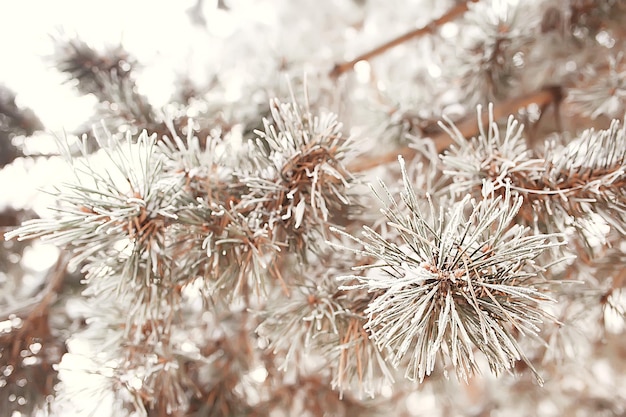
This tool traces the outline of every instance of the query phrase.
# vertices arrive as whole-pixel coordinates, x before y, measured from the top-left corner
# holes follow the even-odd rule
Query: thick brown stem
[[[385,43],[357,57],[350,61],[336,64],[330,74],[331,77],[337,77],[342,74],[351,70],[357,62],[370,59],[385,52],[390,49],[411,39],[432,33],[444,24],[449,22],[455,19],[467,11],[470,3],[476,2],[479,0],[470,0],[452,8],[441,17],[432,21],[427,25],[404,34]]]
[[[551,103],[558,103],[562,98],[562,91],[560,87],[556,86],[550,86],[526,95],[509,100],[494,106],[493,115],[495,121],[515,113],[520,109],[533,104],[543,107]],[[396,162],[399,155],[408,160],[412,159],[417,154],[414,149],[405,146],[392,152],[375,157],[361,157],[347,168],[352,172],[362,172],[380,165]],[[473,114],[456,123],[456,126],[464,137],[468,138],[474,136],[478,133],[478,122]],[[439,132],[430,137],[435,143],[438,152],[442,152],[452,143],[452,139],[444,132],[436,126],[429,126],[424,130],[429,131],[435,130]],[[481,122],[483,125],[488,123],[489,114],[485,110],[481,116]]]

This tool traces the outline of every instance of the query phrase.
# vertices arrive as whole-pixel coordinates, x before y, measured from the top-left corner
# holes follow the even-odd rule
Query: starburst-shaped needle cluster
[[[55,209],[59,216],[53,219],[37,219],[24,223],[23,227],[6,236],[28,239],[45,236],[52,243],[71,246],[76,254],[72,261],[77,265],[89,258],[97,257],[106,259],[111,256],[110,250],[121,243],[144,247],[158,252],[165,244],[165,230],[175,217],[173,206],[176,184],[161,182],[164,175],[162,171],[163,158],[155,153],[156,138],[143,131],[135,141],[130,134],[123,139],[113,141],[109,135],[106,139],[98,138],[102,148],[100,163],[89,159],[88,145],[85,139],[79,146],[80,156],[74,155],[68,144],[59,142],[59,148],[74,171],[75,179],[52,193],[59,200],[59,206]]]
[[[342,126],[334,113],[323,113],[318,116],[312,114],[305,99],[306,107],[298,106],[295,100],[291,103],[283,103],[275,99],[270,103],[272,121],[265,119],[263,131],[257,131],[256,146],[251,148],[250,162],[254,165],[253,172],[242,174],[242,180],[251,190],[244,203],[261,213],[278,240],[285,240],[302,255],[305,249],[310,249],[314,238],[311,231],[324,235],[328,222],[332,223],[350,211],[355,211],[356,205],[348,190],[354,179],[343,163],[350,152],[351,139],[342,135]]]
[[[486,197],[479,202],[467,197],[445,209],[437,210],[431,200],[420,202],[409,181],[401,158],[404,187],[400,202],[396,201],[385,186],[381,184],[391,204],[382,211],[391,230],[397,232],[397,236],[385,236],[365,226],[362,238],[351,238],[363,248],[354,250],[374,261],[355,268],[363,273],[343,278],[359,281],[344,289],[365,289],[375,293],[366,310],[368,320],[365,326],[388,361],[395,367],[406,367],[405,377],[421,381],[435,370],[437,363],[453,366],[461,379],[465,380],[479,370],[476,350],[483,354],[493,372],[510,371],[518,360],[525,361],[541,383],[540,378],[518,344],[518,336],[536,336],[540,324],[549,316],[543,305],[552,298],[539,288],[543,268],[533,262],[546,248],[562,244],[559,235],[529,234],[528,228],[515,224],[515,217],[522,203],[522,197],[513,197],[508,189],[503,195]]]

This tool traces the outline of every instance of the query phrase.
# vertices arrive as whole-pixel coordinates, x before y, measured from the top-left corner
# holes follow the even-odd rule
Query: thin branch
[[[553,103],[559,103],[563,96],[562,89],[558,86],[549,86],[529,94],[506,101],[495,106],[493,112],[494,120],[498,120],[532,104],[536,104],[541,108]],[[406,146],[401,148],[377,157],[366,157],[360,158],[348,167],[349,172],[360,172],[368,170],[380,165],[396,162],[399,154],[405,159],[410,160],[415,157],[416,153],[415,149]],[[478,134],[478,123],[475,116],[471,115],[455,124],[464,137],[469,138]],[[430,137],[435,143],[437,151],[440,152],[447,148],[453,141],[447,134],[434,125],[425,128],[424,131],[431,131],[436,129],[440,132]],[[488,112],[482,112],[482,124],[488,123]]]
[[[357,57],[350,61],[344,62],[336,65],[330,73],[330,77],[337,77],[342,74],[351,70],[357,62],[370,59],[385,52],[390,49],[407,41],[424,35],[433,33],[438,28],[444,24],[452,21],[467,11],[470,3],[478,2],[480,0],[469,0],[468,2],[455,6],[442,16],[426,25],[417,29],[411,31],[389,41]]]
[[[0,321],[6,320],[13,316],[19,317],[25,321],[36,318],[45,314],[48,309],[56,300],[58,295],[62,288],[66,274],[68,262],[68,257],[65,253],[61,253],[56,263],[48,273],[47,284],[37,296],[29,300],[24,304],[4,311],[0,311]]]

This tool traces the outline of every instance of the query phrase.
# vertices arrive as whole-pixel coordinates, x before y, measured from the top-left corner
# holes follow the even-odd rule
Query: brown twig
[[[11,308],[5,311],[0,311],[0,320],[6,320],[10,317],[16,316],[25,321],[36,318],[46,313],[51,304],[53,304],[62,288],[66,274],[66,270],[68,263],[67,254],[61,253],[55,265],[49,271],[45,288],[35,297],[29,300],[26,304]]]
[[[365,53],[360,55],[352,60],[335,65],[333,69],[330,73],[330,77],[337,77],[346,72],[350,71],[357,62],[370,59],[385,52],[386,51],[411,39],[432,33],[444,24],[450,22],[466,12],[469,7],[469,3],[473,3],[480,0],[470,0],[452,8],[442,16],[432,21],[427,25],[411,31],[389,41]]]
[[[494,120],[498,120],[516,112],[520,109],[528,106],[531,104],[536,104],[541,108],[551,103],[559,103],[563,96],[560,86],[549,86],[529,94],[506,101],[495,106],[493,112]],[[362,172],[380,165],[396,162],[399,155],[408,160],[412,159],[416,154],[416,150],[406,146],[391,152],[375,157],[363,157],[358,159],[352,164],[348,168],[350,172]],[[478,134],[478,123],[474,115],[470,115],[455,124],[464,137],[469,138]],[[431,136],[439,153],[445,150],[453,141],[447,134],[437,127],[438,133]],[[481,116],[481,124],[488,123],[489,114],[485,110]],[[428,126],[425,130],[433,130],[434,126]]]
[[[6,410],[19,411],[18,415],[31,415],[33,410],[44,405],[48,400],[48,396],[54,394],[54,387],[58,382],[57,371],[54,367],[67,351],[64,338],[54,333],[50,325],[51,307],[57,299],[65,281],[67,261],[67,256],[61,253],[55,266],[51,268],[46,279],[46,286],[29,303],[2,313],[0,320],[19,318],[19,323],[13,323],[11,331],[0,334],[0,369],[11,369],[0,376],[0,383],[4,388],[0,392],[1,415],[12,414]],[[11,396],[28,399],[22,402],[10,400]]]

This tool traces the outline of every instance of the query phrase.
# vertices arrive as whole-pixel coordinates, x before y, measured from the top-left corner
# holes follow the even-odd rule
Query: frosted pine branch
[[[334,114],[328,113],[317,116],[312,114],[306,102],[303,108],[294,101],[286,104],[274,99],[271,104],[272,121],[264,119],[264,131],[256,131],[258,138],[250,150],[249,159],[253,167],[253,171],[240,173],[242,180],[250,190],[243,200],[244,206],[254,209],[269,226],[276,239],[303,254],[315,244],[316,235],[324,236],[329,223],[337,220],[351,211],[355,211],[357,207],[348,190],[354,179],[343,163],[350,153],[351,139],[343,137],[341,130],[342,126]]]
[[[408,378],[422,381],[439,365],[451,364],[463,380],[479,370],[474,350],[479,350],[486,358],[493,372],[511,371],[516,361],[523,360],[536,373],[518,344],[516,335],[535,336],[539,324],[550,317],[542,306],[552,298],[533,284],[543,271],[534,261],[545,249],[562,244],[558,235],[530,234],[529,228],[511,224],[522,204],[521,197],[513,197],[507,188],[503,197],[487,196],[477,203],[468,197],[446,209],[436,210],[430,200],[427,211],[423,211],[424,204],[418,200],[408,180],[402,161],[404,188],[401,206],[388,194],[391,205],[383,211],[390,227],[398,232],[400,239],[392,240],[365,227],[362,238],[353,238],[362,248],[354,251],[378,261],[355,268],[365,270],[364,274],[344,277],[360,282],[344,289],[364,289],[376,293],[365,311],[368,316],[366,328],[387,360],[395,367],[403,367]]]
[[[450,123],[442,126],[454,140],[454,145],[442,157],[444,173],[455,181],[451,188],[457,193],[502,193],[507,186],[516,194],[524,197],[524,204],[520,210],[520,216],[526,223],[544,231],[564,231],[569,225],[597,235],[597,229],[591,230],[584,224],[596,215],[621,233],[624,229],[616,218],[624,218],[623,194],[625,185],[623,179],[626,147],[624,128],[614,119],[607,130],[586,130],[566,145],[554,140],[546,143],[544,152],[540,154],[527,148],[522,126],[511,116],[503,130],[491,117],[486,125],[479,124],[481,133],[471,138],[466,138]]]

